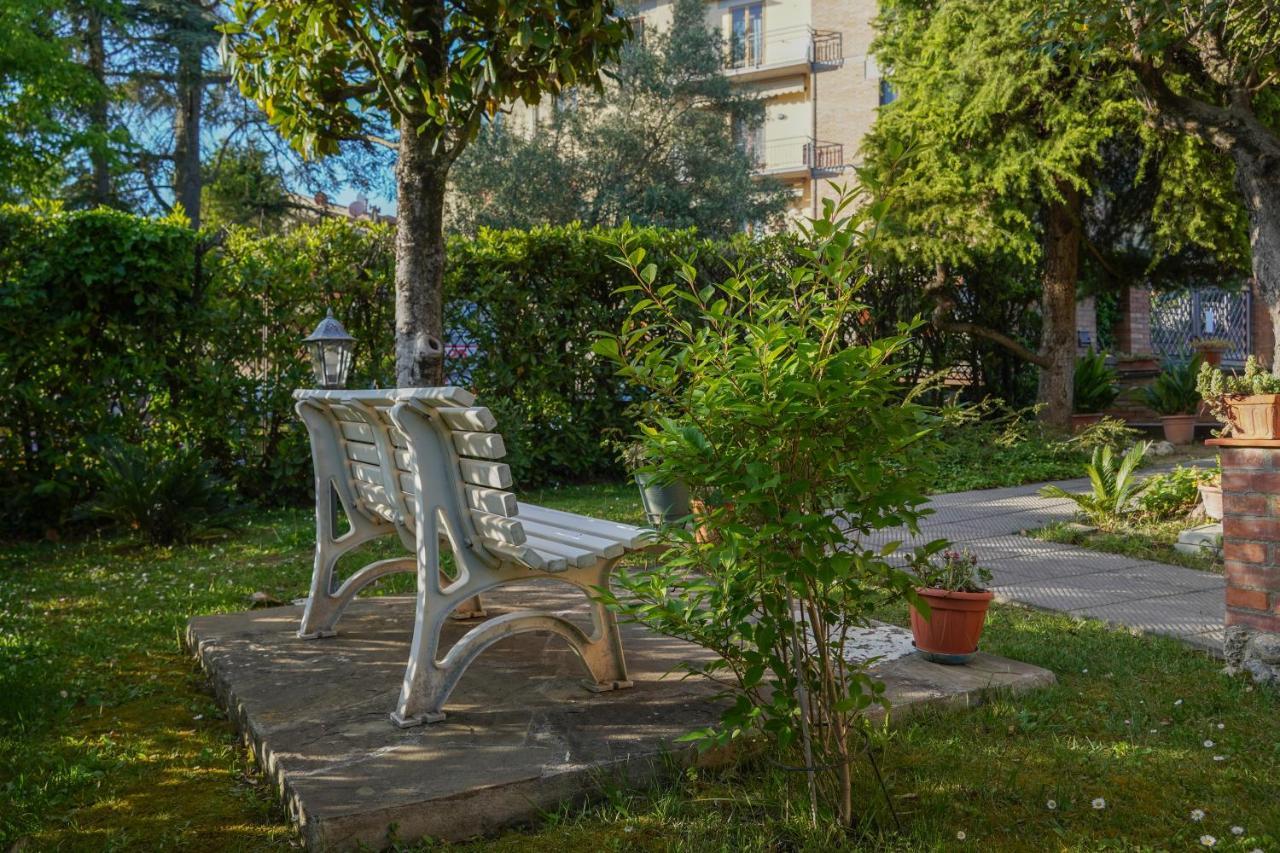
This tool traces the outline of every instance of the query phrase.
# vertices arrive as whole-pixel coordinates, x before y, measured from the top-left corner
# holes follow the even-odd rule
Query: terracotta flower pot
[[[1161,418],[1165,439],[1171,443],[1177,445],[1191,443],[1194,438],[1197,420],[1197,416],[1193,414],[1184,414],[1182,415],[1168,415]]]
[[[1218,348],[1196,347],[1195,349],[1203,362],[1212,366],[1219,366],[1223,358],[1224,350]]]
[[[1251,439],[1273,439],[1280,438],[1280,394],[1265,394],[1236,397],[1227,397],[1225,401],[1233,437]]]
[[[1071,415],[1071,425],[1073,433],[1077,433],[1090,426],[1099,422],[1104,418],[1104,414],[1100,413],[1078,413]]]
[[[968,662],[976,652],[988,609],[994,595],[991,591],[971,593],[929,588],[919,588],[915,591],[928,602],[930,613],[928,620],[912,606],[909,612],[915,647],[930,661],[947,664],[962,664]]]
[[[697,499],[691,499],[690,504],[693,517],[696,525],[694,533],[696,542],[700,544],[718,543],[722,540],[720,534],[705,523],[711,509],[704,501]],[[733,503],[725,503],[724,508],[730,511],[733,507]]]
[[[1200,484],[1198,488],[1205,511],[1206,517],[1220,522],[1223,517],[1223,499],[1221,485]]]

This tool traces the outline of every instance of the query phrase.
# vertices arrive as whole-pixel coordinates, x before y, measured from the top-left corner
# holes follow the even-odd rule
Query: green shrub
[[[1117,382],[1118,376],[1115,370],[1106,364],[1105,356],[1101,353],[1091,353],[1078,358],[1074,372],[1073,387],[1074,411],[1078,413],[1095,413],[1102,412],[1113,404],[1119,393]]]
[[[987,399],[971,405],[952,401],[939,408],[940,420],[933,457],[930,491],[943,492],[1017,485],[1025,483],[1074,477],[1088,457],[1077,444],[1063,441],[1048,432],[1035,417],[1035,409],[1010,409],[997,400]]]
[[[105,519],[158,545],[184,543],[227,528],[238,512],[232,503],[229,486],[214,474],[200,452],[192,448],[130,447],[112,444],[104,448],[94,475],[97,495],[82,507],[83,514]]]
[[[1139,507],[1144,514],[1160,520],[1178,517],[1190,512],[1199,501],[1199,485],[1213,480],[1216,476],[1215,472],[1192,467],[1177,466],[1170,472],[1153,475],[1146,480],[1146,487],[1139,500]]]
[[[619,579],[629,595],[612,597],[610,604],[657,631],[695,643],[716,653],[703,668],[733,686],[733,699],[716,729],[693,734],[704,745],[734,743],[761,731],[783,748],[802,744],[813,793],[845,826],[852,822],[851,782],[865,708],[882,700],[882,689],[848,643],[848,629],[867,624],[873,608],[887,598],[914,597],[912,578],[888,562],[892,547],[870,547],[849,536],[917,522],[926,480],[928,417],[904,392],[906,333],[851,346],[842,333],[860,312],[866,260],[860,221],[836,221],[844,209],[828,208],[827,219],[815,221],[803,262],[781,275],[738,263],[725,278],[708,282],[687,262],[667,279],[643,248],[625,240],[622,251],[635,282],[624,290],[634,307],[619,336],[600,339],[595,352],[619,361],[622,378],[656,396],[658,417],[642,424],[652,463],[642,469],[666,480],[682,480],[695,494],[721,497],[702,521],[717,533],[701,543],[682,529],[665,533],[670,547],[658,568]]]
[[[1136,472],[1150,446],[1148,441],[1133,446],[1122,458],[1117,458],[1110,446],[1096,448],[1085,470],[1091,484],[1091,491],[1087,493],[1068,492],[1056,485],[1046,485],[1039,493],[1046,497],[1071,499],[1089,520],[1100,527],[1107,528],[1114,526],[1135,510],[1135,502],[1147,487],[1147,481],[1139,481]]]
[[[1150,386],[1144,389],[1144,398],[1150,408],[1159,414],[1168,416],[1172,415],[1195,414],[1201,400],[1197,385],[1197,377],[1200,367],[1200,360],[1197,356],[1186,362],[1179,364],[1169,364]]]

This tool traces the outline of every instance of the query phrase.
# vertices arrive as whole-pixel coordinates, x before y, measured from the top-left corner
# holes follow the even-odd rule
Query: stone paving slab
[[[412,598],[389,597],[360,600],[351,606],[335,638],[304,642],[295,636],[301,608],[294,606],[192,618],[186,639],[210,677],[217,694],[275,784],[310,849],[347,850],[363,844],[376,849],[386,844],[388,826],[395,823],[400,840],[431,836],[456,841],[528,821],[563,802],[589,797],[604,782],[639,783],[667,771],[667,758],[688,762],[694,755],[675,738],[718,719],[721,699],[716,684],[683,675],[680,662],[706,660],[707,652],[632,624],[622,626],[633,689],[595,695],[584,688],[582,665],[560,639],[528,633],[500,641],[480,657],[458,684],[443,722],[404,731],[387,719],[397,699],[412,626]],[[1020,691],[1053,683],[1052,672],[982,653],[967,667],[940,666],[911,653],[876,666],[897,715],[921,703],[976,704],[991,687]],[[562,586],[530,585],[485,597],[490,614],[531,604],[585,620],[585,600]],[[447,643],[466,630],[466,622],[448,626]]]
[[[1197,636],[1204,641],[1218,636],[1224,625],[1224,593],[1220,588],[1194,592],[1187,592],[1155,598],[1132,600],[1103,605],[1088,606],[1075,610],[1073,614],[1101,620],[1116,625],[1122,625],[1143,633],[1151,633],[1186,639]]]

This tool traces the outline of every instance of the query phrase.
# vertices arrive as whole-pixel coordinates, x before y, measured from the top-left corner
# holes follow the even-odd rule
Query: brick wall
[[[1151,289],[1143,287],[1131,287],[1126,289],[1120,301],[1120,314],[1115,331],[1115,351],[1140,355],[1152,354],[1150,323],[1151,311]]]
[[[1096,303],[1096,299],[1093,295],[1078,299],[1076,306],[1076,324],[1077,332],[1083,332],[1087,334],[1089,343],[1084,346],[1080,346],[1080,335],[1077,333],[1077,354],[1099,349]]]
[[[1241,447],[1223,446],[1222,451],[1224,513],[1223,524],[1226,586],[1227,626],[1237,625],[1264,632],[1280,633],[1280,447]]]

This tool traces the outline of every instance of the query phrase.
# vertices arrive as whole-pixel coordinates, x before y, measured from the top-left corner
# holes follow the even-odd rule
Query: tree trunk
[[[1057,188],[1062,197],[1060,201],[1051,202],[1046,211],[1043,278],[1042,283],[1042,338],[1040,354],[1048,360],[1039,375],[1038,402],[1042,403],[1041,419],[1047,424],[1065,430],[1070,428],[1071,421],[1075,356],[1075,299],[1081,240],[1080,208],[1081,204],[1079,190],[1061,180]]]
[[[397,200],[395,289],[396,293],[396,381],[399,388],[443,385],[443,284],[445,257],[443,225],[445,186],[449,165],[446,157],[432,152],[430,141],[417,133],[412,118],[401,119],[398,162],[396,166]]]
[[[175,202],[181,204],[193,228],[199,229],[201,222],[201,198],[200,125],[204,91],[203,46],[192,44],[179,48],[176,84],[176,103],[173,121],[174,135],[174,168],[173,177]]]
[[[1236,168],[1236,184],[1249,219],[1252,271],[1258,286],[1257,291],[1266,301],[1272,324],[1275,344],[1272,353],[1263,355],[1270,357],[1273,370],[1280,366],[1280,329],[1280,165],[1273,158],[1237,147],[1232,153]]]
[[[88,116],[93,135],[89,152],[91,171],[91,183],[90,200],[94,206],[105,206],[112,203],[111,180],[107,138],[109,130],[109,93],[106,80],[106,57],[101,9],[92,4],[87,9],[86,38],[88,67],[99,87],[88,109]]]

